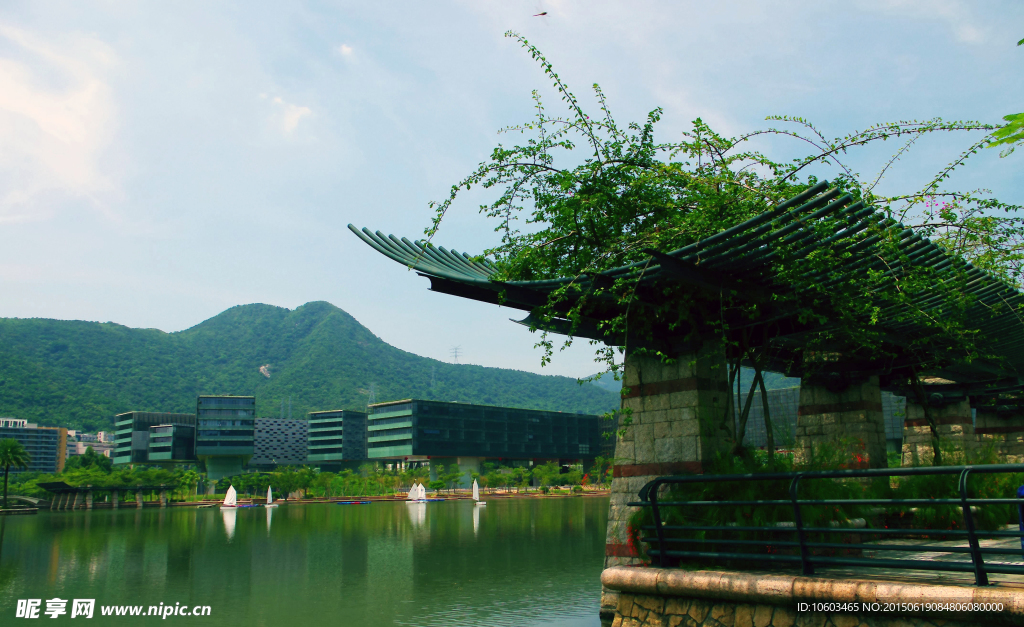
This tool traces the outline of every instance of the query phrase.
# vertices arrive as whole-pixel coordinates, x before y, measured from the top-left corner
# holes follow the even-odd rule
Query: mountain
[[[571,412],[602,413],[618,407],[620,395],[593,385],[579,385],[575,379],[480,366],[452,364],[421,357],[390,346],[342,310],[326,302],[310,302],[294,310],[261,304],[236,306],[189,329],[169,334],[155,329],[134,329],[117,324],[41,319],[0,319],[0,416],[12,416],[49,426],[63,426],[90,431],[111,429],[113,415],[131,410],[194,413],[197,394],[256,395],[258,416],[279,417],[283,406],[296,419],[310,411],[334,409],[364,409],[373,385],[377,402],[409,397]]]

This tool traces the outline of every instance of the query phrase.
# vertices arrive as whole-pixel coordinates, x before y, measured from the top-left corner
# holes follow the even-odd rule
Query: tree
[[[69,458],[65,464],[65,472],[69,470],[91,468],[95,468],[103,472],[108,473],[112,470],[112,461],[109,457],[96,453],[90,445],[82,455],[76,455]]]
[[[22,444],[16,440],[11,438],[0,440],[0,464],[4,469],[4,495],[3,506],[6,510],[8,506],[8,490],[9,472],[11,467],[23,469],[28,467],[28,465],[31,461],[31,456]]]
[[[989,147],[1002,146],[1008,146],[1002,151],[1001,156],[1005,157],[1012,153],[1018,145],[1024,144],[1024,113],[1009,114],[1003,118],[1008,124],[992,133],[993,141],[989,142]],[[1017,46],[1024,46],[1024,38],[1017,42]]]
[[[497,198],[480,210],[495,223],[501,242],[480,255],[493,263],[493,281],[556,281],[545,302],[530,311],[530,330],[540,332],[541,364],[549,363],[554,353],[553,332],[566,336],[563,349],[580,336],[593,338],[598,358],[614,374],[622,368],[623,355],[650,355],[670,362],[676,355],[659,343],[659,336],[679,326],[692,329],[684,340],[718,339],[727,351],[729,389],[733,389],[742,362],[751,362],[757,373],[739,413],[739,429],[732,435],[736,455],[746,455],[743,434],[751,403],[760,391],[773,464],[774,449],[762,369],[779,347],[772,338],[749,338],[743,330],[775,311],[785,311],[792,321],[823,321],[801,336],[803,353],[868,354],[879,360],[905,357],[917,366],[903,369],[911,384],[919,383],[918,372],[993,356],[991,346],[982,343],[973,299],[963,289],[969,280],[965,261],[1020,288],[1024,274],[1024,222],[1017,207],[979,193],[943,189],[951,174],[991,141],[994,125],[937,119],[879,124],[833,139],[801,117],[769,116],[780,125],[733,138],[721,136],[699,118],[678,142],[660,143],[654,139],[662,109],[652,109],[644,122],[621,127],[614,119],[601,89],[593,85],[600,114],[591,117],[540,51],[519,34],[508,32],[538,61],[568,109],[568,117],[550,116],[535,91],[536,120],[503,130],[529,136],[513,148],[499,144],[476,170],[453,186],[447,199],[429,204],[435,213],[427,233],[427,246],[460,193],[475,186],[498,190]],[[658,284],[656,299],[643,290],[644,271],[653,254],[687,247],[760,215],[815,186],[825,166],[838,170],[830,184],[854,200],[876,207],[888,218],[844,236],[851,218],[838,215],[821,218],[819,239],[830,238],[830,245],[806,256],[800,246],[780,246],[764,258],[779,289],[757,302],[738,297],[738,290],[717,290],[717,298],[692,298],[704,288],[681,284]],[[985,132],[920,189],[885,197],[876,191],[878,183],[919,138],[933,133]],[[948,273],[938,282],[932,268],[911,264],[900,244],[907,228],[947,249]],[[863,179],[844,161],[851,150],[891,139],[905,141],[874,177]],[[810,147],[809,155],[778,163],[750,147],[753,139],[767,135],[790,138]],[[842,272],[850,250],[869,244],[883,269],[854,273]],[[918,329],[915,335],[891,343],[891,327]],[[842,276],[842,281],[808,281],[814,276]],[[730,426],[733,409],[730,393],[724,410]],[[626,410],[620,424],[627,429],[632,419]],[[879,311],[894,312],[882,326]],[[569,155],[564,166],[555,157]],[[586,155],[569,154],[581,147]]]

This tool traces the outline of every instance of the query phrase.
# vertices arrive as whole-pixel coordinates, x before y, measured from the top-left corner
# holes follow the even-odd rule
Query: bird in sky
[[[546,16],[547,14],[547,12],[543,12],[539,13],[532,16]]]

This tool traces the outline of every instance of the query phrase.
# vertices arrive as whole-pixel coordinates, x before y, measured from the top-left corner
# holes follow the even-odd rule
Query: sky
[[[419,355],[451,361],[451,347],[460,346],[459,362],[571,376],[596,373],[592,348],[582,341],[542,368],[536,335],[508,320],[523,313],[428,291],[428,281],[371,250],[346,229],[349,223],[416,239],[431,222],[430,200],[440,200],[500,143],[516,140],[497,131],[533,118],[532,90],[538,89],[552,115],[563,107],[536,62],[505,31],[516,30],[540,48],[587,108],[597,109],[589,86],[599,82],[618,121],[641,120],[656,106],[665,109],[656,138],[672,142],[697,116],[728,137],[771,126],[767,115],[800,115],[834,138],[879,122],[937,117],[998,123],[1003,115],[1024,110],[1024,46],[1024,3],[1008,1],[904,0],[677,2],[528,1],[342,2],[45,2],[6,0],[0,8],[0,317],[108,321],[171,332],[189,328],[236,304],[265,303],[290,308],[321,299],[342,308],[386,342]],[[924,139],[887,174],[880,192],[917,191],[980,135],[962,135]],[[954,175],[949,189],[989,189],[1002,201],[1024,204],[1024,150],[1001,160],[996,150],[985,150]],[[477,189],[456,204],[433,241],[472,254],[496,243],[498,235],[476,208],[494,195]],[[874,174],[897,148],[894,144],[848,156],[863,175]],[[774,139],[758,146],[780,161],[804,153],[794,140]]]

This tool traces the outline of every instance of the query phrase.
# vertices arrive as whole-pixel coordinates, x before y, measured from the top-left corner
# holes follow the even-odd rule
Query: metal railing
[[[639,493],[640,500],[627,505],[650,509],[652,524],[639,525],[639,540],[649,546],[647,553],[653,565],[672,566],[685,559],[799,566],[805,575],[813,575],[816,566],[868,567],[974,573],[976,585],[988,585],[988,574],[1024,574],[1024,564],[985,563],[984,556],[1016,556],[1016,560],[1024,561],[1024,531],[995,530],[977,531],[973,513],[986,506],[1024,506],[1024,498],[968,498],[968,479],[979,474],[1024,473],[1024,464],[997,465],[902,468],[726,475],[669,476],[657,478],[644,486]],[[857,499],[799,499],[801,482],[826,479],[874,479],[924,475],[958,475],[959,498]],[[828,526],[805,527],[801,510],[818,506],[846,507],[871,506],[883,508],[924,508],[943,505],[956,506],[963,517],[964,530],[900,528],[852,528],[833,523]],[[718,482],[760,482],[789,480],[788,500],[660,500],[659,491],[663,486]],[[712,508],[716,507],[791,508],[792,519],[769,526],[667,524],[665,515],[668,508]],[[892,544],[816,541],[815,536],[834,539],[836,534],[872,535],[896,540],[902,536],[966,540],[966,546],[943,546],[932,544]],[[968,554],[971,561],[896,559],[842,556],[823,554],[843,550],[847,552],[886,551],[925,553]],[[1021,537],[1022,548],[982,548],[978,538],[1004,538]],[[743,539],[744,534],[762,534],[759,539]],[[720,538],[699,537],[710,532],[720,534]],[[766,551],[761,553],[741,550],[745,548]],[[788,540],[777,540],[776,536],[789,536]]]

